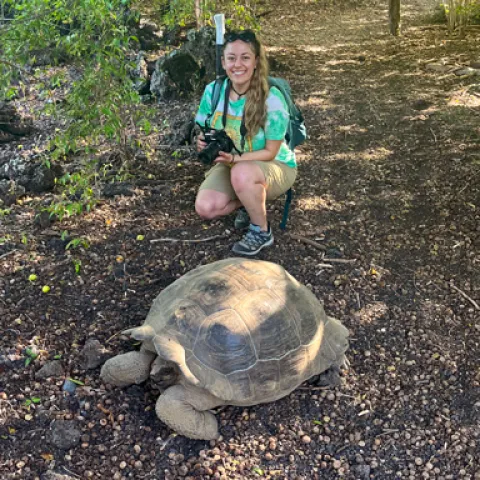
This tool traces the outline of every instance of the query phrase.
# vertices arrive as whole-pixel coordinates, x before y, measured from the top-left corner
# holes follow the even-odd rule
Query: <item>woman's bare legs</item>
[[[231,176],[231,183],[240,202],[246,209],[250,217],[251,223],[260,226],[261,230],[268,231],[268,225],[266,213],[266,182],[264,174],[259,166],[247,161],[236,164],[232,169]]]
[[[247,211],[250,217],[251,223],[260,226],[261,230],[268,231],[268,225],[266,213],[266,182],[264,174],[259,166],[249,162],[241,162],[233,166],[231,171],[230,178],[232,186],[238,198],[233,201],[228,194],[208,189],[200,190],[197,196],[195,206],[196,211],[203,219],[212,219],[227,215],[231,213],[243,205]]]
[[[199,191],[196,199],[195,208],[200,217],[207,219],[213,219],[230,214],[241,206],[242,204],[238,199],[233,200],[226,194],[213,190],[205,189]]]

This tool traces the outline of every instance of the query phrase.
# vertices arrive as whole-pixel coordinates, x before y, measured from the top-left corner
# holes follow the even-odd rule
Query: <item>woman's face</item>
[[[222,59],[222,64],[228,76],[234,85],[248,85],[252,79],[257,62],[253,47],[250,43],[245,42],[241,40],[237,40],[226,45]]]

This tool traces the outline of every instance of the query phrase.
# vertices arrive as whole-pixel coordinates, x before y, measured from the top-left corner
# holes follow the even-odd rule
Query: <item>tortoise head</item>
[[[150,378],[153,386],[158,389],[162,393],[169,387],[177,383],[179,376],[178,367],[172,362],[166,361],[160,357],[157,356],[151,366],[150,374]]]

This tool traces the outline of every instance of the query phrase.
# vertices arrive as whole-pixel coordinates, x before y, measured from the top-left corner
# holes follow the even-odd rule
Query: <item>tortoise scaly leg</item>
[[[223,401],[200,388],[192,387],[186,387],[182,385],[174,385],[166,390],[159,398],[156,404],[156,411],[158,418],[179,434],[194,439],[213,440],[219,437],[217,418],[208,410],[223,404]]]
[[[100,374],[101,379],[105,382],[119,387],[123,387],[144,382],[149,377],[150,371],[150,366],[157,354],[144,350],[130,352],[116,356],[108,360],[102,367]]]

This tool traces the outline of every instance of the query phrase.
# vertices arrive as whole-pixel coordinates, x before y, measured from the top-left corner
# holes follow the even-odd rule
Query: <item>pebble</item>
[[[311,443],[311,439],[310,436],[306,435],[305,434],[302,438],[302,442],[305,444],[307,444]]]

